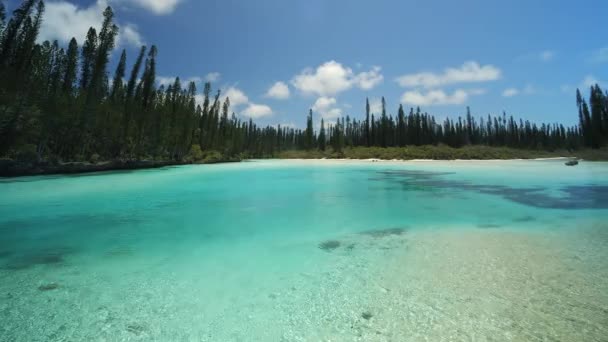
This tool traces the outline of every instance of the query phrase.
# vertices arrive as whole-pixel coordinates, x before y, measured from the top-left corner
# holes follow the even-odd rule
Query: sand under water
[[[0,180],[0,341],[154,340],[159,341],[607,341],[608,329],[608,163],[585,163],[570,169],[558,161],[453,162],[254,161],[242,164],[174,167],[156,170]]]

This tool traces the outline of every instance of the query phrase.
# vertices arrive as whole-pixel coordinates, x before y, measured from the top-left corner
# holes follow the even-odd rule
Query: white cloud
[[[382,113],[382,106],[381,99],[379,98],[372,98],[369,103],[370,103],[370,114],[372,113],[377,115]]]
[[[520,89],[512,87],[506,89],[502,92],[502,96],[505,97],[513,97],[519,95],[532,95],[537,93],[538,89],[532,85],[531,84],[527,84],[524,88]]]
[[[519,90],[515,88],[507,88],[509,89],[505,89],[502,93],[502,96],[505,97],[511,97],[515,96],[519,94]]]
[[[332,108],[325,112],[321,115],[323,119],[328,120],[336,119],[342,116],[342,109],[338,108]]]
[[[276,99],[288,99],[290,95],[290,91],[288,85],[283,82],[278,81],[280,82],[277,82],[269,88],[266,94],[266,97],[268,97]]]
[[[548,62],[554,59],[555,56],[555,52],[551,50],[544,50],[546,51],[542,51],[539,55],[539,59],[544,62]]]
[[[221,78],[221,74],[218,72],[211,72],[206,75],[205,76],[204,78],[206,82],[217,82]]]
[[[419,106],[448,105],[456,105],[465,103],[471,95],[479,95],[485,92],[483,89],[466,90],[458,89],[451,94],[446,93],[442,90],[430,90],[426,92],[422,92],[418,90],[408,91],[403,94],[401,98],[401,103]]]
[[[253,118],[259,118],[272,115],[273,113],[272,109],[269,106],[261,104],[249,103],[249,104],[241,113],[242,115]]]
[[[336,104],[336,99],[332,97],[326,97],[322,96],[324,97],[319,97],[315,102],[312,107],[313,111],[323,111],[328,109]]]
[[[102,13],[107,5],[107,1],[99,0],[90,6],[85,8],[80,8],[70,2],[64,1],[50,2],[46,3],[44,17],[41,27],[39,37],[40,41],[49,40],[51,41],[56,39],[63,42],[68,42],[73,36],[77,39],[80,45],[83,42],[90,27],[94,27],[98,29],[101,25],[103,20]]]
[[[380,67],[375,66],[370,71],[355,74],[352,69],[344,66],[333,60],[320,65],[315,69],[307,68],[293,78],[291,82],[294,87],[306,94],[313,94],[321,96],[332,96],[355,87],[365,90],[369,90],[382,82],[383,77],[380,73]]]
[[[429,72],[424,72],[413,74],[409,74],[398,77],[396,80],[399,85],[403,87],[418,87],[431,88],[444,85],[461,83],[484,82],[500,79],[501,75],[501,70],[493,65],[487,65],[481,66],[475,61],[466,62],[458,68],[447,68],[440,74]]]
[[[87,33],[90,27],[94,27],[97,31],[100,29],[103,19],[102,13],[109,4],[107,0],[99,0],[87,7],[79,7],[67,1],[61,1],[47,2],[45,8],[44,19],[41,26],[39,37],[39,41],[49,40],[50,41],[57,40],[66,44],[74,36],[80,45],[84,42]],[[137,46],[142,45],[143,41],[142,37],[134,24],[126,23],[123,25],[118,24],[120,30],[117,39],[118,44],[131,44]]]
[[[373,88],[382,82],[384,78],[381,73],[381,67],[377,66],[373,66],[371,70],[366,72],[361,72],[355,76],[355,84],[363,90],[369,90]]]
[[[225,101],[225,100],[227,96],[230,100],[230,104],[233,108],[238,106],[240,105],[247,104],[249,103],[249,99],[245,94],[244,92],[239,89],[235,87],[230,87],[224,91],[222,91],[222,102]]]
[[[147,10],[157,15],[164,15],[169,14],[173,12],[177,6],[182,0],[115,0],[121,2],[132,3],[137,6]]]
[[[138,31],[136,26],[132,24],[125,24],[121,29],[121,33],[119,39],[119,44],[122,44],[136,46],[140,46],[144,45],[143,39]]]
[[[334,119],[340,117],[342,114],[342,109],[335,107],[337,103],[336,98],[332,97],[328,97],[322,96],[317,99],[313,105],[312,108],[313,111],[316,112],[322,117],[326,119]]]

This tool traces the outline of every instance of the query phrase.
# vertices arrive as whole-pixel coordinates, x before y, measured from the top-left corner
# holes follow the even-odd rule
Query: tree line
[[[198,89],[193,81],[183,85],[178,77],[170,84],[157,86],[156,75],[158,48],[142,46],[133,63],[128,63],[126,51],[122,50],[116,69],[110,74],[107,70],[119,30],[114,23],[114,14],[111,7],[104,9],[102,26],[98,30],[90,28],[82,44],[73,37],[67,46],[61,46],[57,41],[37,43],[44,10],[44,0],[24,0],[7,21],[4,4],[0,1],[0,156],[33,160],[148,159],[177,160],[199,157],[209,151],[216,151],[224,156],[267,157],[285,150],[332,149],[339,152],[345,147],[368,146],[382,147],[437,144],[459,147],[471,144],[533,149],[574,149],[582,147],[598,148],[608,143],[608,94],[597,85],[593,86],[588,102],[577,92],[580,124],[570,128],[559,124],[537,124],[504,115],[474,118],[468,109],[465,117],[437,122],[434,116],[412,108],[407,115],[401,104],[395,116],[389,115],[383,97],[381,113],[372,113],[367,101],[364,120],[347,116],[327,125],[322,118],[319,128],[314,126],[312,109],[308,112],[306,129],[276,126],[259,127],[250,119],[242,119],[230,110],[230,98],[221,99],[221,90],[213,91],[210,83],[205,83],[202,90],[202,102],[197,102]]]

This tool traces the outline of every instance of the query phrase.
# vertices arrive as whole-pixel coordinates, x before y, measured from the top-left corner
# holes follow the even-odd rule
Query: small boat
[[[571,160],[567,162],[564,164],[567,166],[574,166],[578,165],[578,161],[576,160]]]

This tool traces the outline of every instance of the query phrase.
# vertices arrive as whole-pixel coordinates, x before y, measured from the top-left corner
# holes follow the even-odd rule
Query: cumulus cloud
[[[370,108],[370,113],[376,114],[376,115],[381,113],[382,111],[382,103],[380,98],[373,98],[369,100]]]
[[[291,82],[294,87],[306,94],[312,94],[320,96],[333,96],[340,93],[355,87],[365,90],[371,89],[382,82],[383,78],[380,67],[375,66],[369,71],[355,74],[352,69],[344,66],[333,60],[320,65],[315,69],[309,68],[305,69],[299,74],[294,77]]]
[[[70,2],[64,1],[50,2],[46,3],[45,10],[44,19],[41,26],[39,37],[41,41],[48,40],[52,41],[56,39],[63,42],[68,42],[73,36],[77,39],[79,43],[83,42],[90,27],[96,27],[97,29],[101,26],[103,18],[102,13],[105,8],[108,4],[107,1],[99,0],[93,4],[85,8],[80,8]]]
[[[270,106],[263,104],[258,104],[251,102],[246,94],[241,90],[233,86],[232,86],[222,91],[222,96],[221,101],[225,101],[228,97],[230,100],[230,104],[233,111],[243,116],[252,118],[254,119],[269,116],[273,114],[273,110]],[[237,107],[243,107],[241,106],[247,106],[241,110]]]
[[[204,78],[206,82],[216,82],[220,80],[221,76],[222,75],[218,72],[211,72],[206,75],[205,76]]]
[[[442,90],[431,90],[423,92],[417,90],[405,92],[401,98],[401,103],[419,106],[448,105],[457,105],[465,103],[471,95],[479,95],[485,92],[483,89],[466,90],[458,89],[451,94],[447,93]]]
[[[502,92],[502,96],[505,97],[511,97],[515,96],[519,94],[519,90],[515,88],[507,88]]]
[[[236,107],[240,105],[247,104],[249,103],[249,99],[242,90],[239,89],[235,87],[230,87],[224,91],[222,91],[222,95],[223,95],[222,101],[225,101],[226,97],[230,99],[230,103],[232,107]]]
[[[272,115],[273,113],[272,109],[269,106],[261,104],[249,103],[249,104],[241,113],[242,115],[253,118],[259,118]]]
[[[144,45],[143,39],[136,26],[132,24],[127,24],[122,26],[121,31],[119,38],[119,44],[129,45],[136,46],[140,46]]]
[[[50,41],[57,40],[66,44],[74,36],[81,45],[84,41],[87,33],[91,26],[99,30],[102,24],[103,18],[102,14],[104,10],[110,3],[106,0],[99,0],[87,7],[79,7],[70,2],[62,1],[47,2],[39,36],[40,41],[48,40]],[[127,23],[123,24],[118,23],[120,31],[116,41],[120,44],[128,44],[139,46],[143,44],[143,40],[141,35],[134,24]]]
[[[288,99],[290,95],[290,91],[288,85],[283,82],[278,81],[280,82],[277,82],[269,88],[266,94],[266,97],[268,97],[276,99]]]
[[[157,15],[164,15],[172,13],[174,11],[178,4],[182,2],[182,0],[114,0],[115,2],[128,4],[129,5],[134,5],[141,8],[149,11]]]
[[[326,119],[334,119],[340,117],[342,114],[342,110],[336,106],[337,102],[336,98],[332,97],[328,97],[322,96],[317,99],[313,105],[312,108],[313,111],[318,113],[322,117]]]
[[[366,72],[361,72],[355,76],[355,84],[363,90],[369,90],[380,84],[384,78],[381,73],[381,67],[377,66],[373,66],[371,70]]]
[[[315,102],[312,107],[313,111],[319,111],[326,110],[332,106],[336,105],[337,100],[333,97],[319,97]]]
[[[413,74],[409,74],[398,77],[396,80],[399,85],[403,87],[418,87],[431,88],[445,85],[461,83],[486,82],[500,79],[501,75],[501,70],[493,65],[488,65],[480,66],[476,61],[468,61],[458,68],[447,68],[441,73],[424,72]]]

